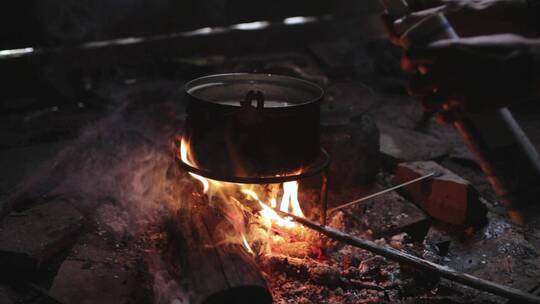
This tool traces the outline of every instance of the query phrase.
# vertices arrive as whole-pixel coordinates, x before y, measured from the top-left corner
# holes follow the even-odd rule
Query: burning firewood
[[[194,295],[193,303],[272,303],[272,298],[260,273],[253,259],[244,247],[239,244],[220,244],[215,234],[215,228],[223,222],[223,218],[213,209],[206,204],[196,201],[194,196],[189,208],[180,210],[169,226],[169,246],[166,254],[173,267],[178,279],[187,283]]]

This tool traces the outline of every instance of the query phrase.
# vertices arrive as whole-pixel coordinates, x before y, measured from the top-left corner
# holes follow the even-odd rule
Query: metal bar
[[[479,290],[488,292],[505,298],[519,301],[519,303],[540,303],[540,297],[538,297],[514,288],[505,286],[470,275],[445,266],[440,265],[407,253],[395,249],[390,247],[379,245],[371,241],[345,233],[327,226],[318,224],[307,219],[299,217],[289,213],[277,211],[281,216],[288,216],[297,222],[330,238],[374,253],[394,261],[409,265],[438,275],[449,280],[460,283]]]
[[[306,170],[299,174],[280,176],[256,177],[225,176],[208,171],[199,169],[189,165],[184,162],[178,157],[176,159],[180,167],[189,172],[214,180],[226,182],[245,184],[274,184],[303,179],[317,175],[324,171],[328,166],[330,162],[330,156],[325,150],[321,148],[321,154],[320,158],[315,164],[310,167],[306,167]]]
[[[331,209],[330,208],[329,213],[331,213],[358,203],[375,197],[395,190],[403,187],[423,180],[433,176],[436,176],[438,174],[436,172],[432,172],[430,173],[412,180],[392,187],[381,191],[356,200],[350,202]]]
[[[327,214],[328,200],[327,202],[328,194],[328,168],[326,168],[322,173],[321,189],[320,198],[322,209],[322,224],[326,226],[327,220]]]

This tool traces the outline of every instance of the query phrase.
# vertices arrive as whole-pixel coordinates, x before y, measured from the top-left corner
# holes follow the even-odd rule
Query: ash
[[[269,254],[260,258],[260,264],[271,289],[276,303],[416,303],[420,301],[432,303],[469,303],[474,302],[474,294],[447,292],[446,282],[440,281],[436,275],[422,273],[376,255],[370,252],[321,237],[321,244],[317,247],[311,246],[302,251],[293,244],[282,244],[279,250],[288,254],[276,253]],[[366,231],[342,212],[336,212],[328,226],[359,236],[371,239],[379,244],[393,247],[428,259],[435,262],[441,262],[438,253],[422,242],[414,242],[406,232],[387,238],[373,239],[370,230]],[[483,303],[482,299],[477,303]]]

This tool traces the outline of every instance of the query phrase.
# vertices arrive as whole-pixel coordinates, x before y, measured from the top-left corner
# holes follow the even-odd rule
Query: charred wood
[[[223,218],[219,216],[217,211],[208,206],[203,202],[198,202],[191,205],[188,209],[181,209],[174,220],[169,224],[169,245],[167,251],[167,257],[173,266],[174,272],[179,280],[186,280],[190,290],[195,294],[193,303],[272,303],[272,298],[262,277],[254,261],[245,248],[238,244],[220,244],[214,235],[216,226],[222,222]]]

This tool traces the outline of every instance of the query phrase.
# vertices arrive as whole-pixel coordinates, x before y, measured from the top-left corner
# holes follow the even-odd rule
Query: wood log
[[[167,256],[174,268],[178,279],[183,282],[187,283],[189,291],[193,294],[190,303],[272,303],[272,297],[260,272],[253,258],[241,244],[218,244],[219,240],[215,236],[215,229],[218,224],[222,223],[223,219],[218,210],[210,207],[204,202],[198,202],[185,209],[180,209],[169,228],[169,241]]]

